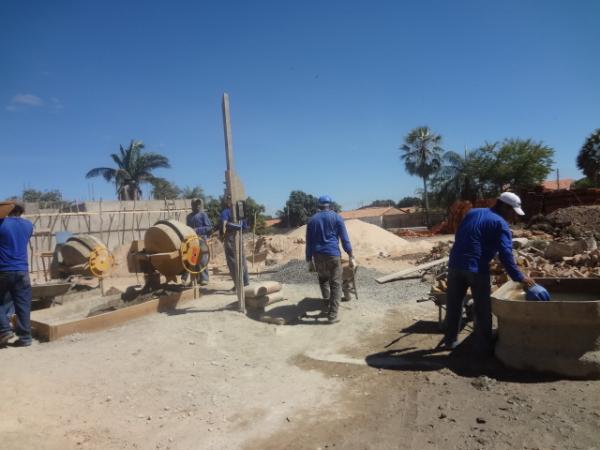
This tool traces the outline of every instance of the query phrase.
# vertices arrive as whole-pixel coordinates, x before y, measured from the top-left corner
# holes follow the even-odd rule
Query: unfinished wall
[[[390,228],[406,228],[426,226],[426,216],[424,212],[417,212],[417,213],[385,215],[383,217],[383,228],[389,229]],[[430,223],[433,225],[440,223],[445,218],[446,212],[435,212],[430,212]]]
[[[534,192],[521,193],[523,208],[528,218],[538,214],[546,215],[558,209],[565,208],[570,206],[589,205],[600,204],[600,189],[579,189],[575,190],[565,190]]]

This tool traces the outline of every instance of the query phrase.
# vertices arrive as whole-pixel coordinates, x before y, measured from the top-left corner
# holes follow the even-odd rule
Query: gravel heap
[[[431,288],[430,284],[422,282],[418,279],[392,282],[384,284],[378,283],[374,280],[384,274],[366,267],[359,267],[357,272],[356,281],[359,299],[359,302],[363,300],[376,302],[381,304],[393,306],[403,301],[414,301],[427,296]],[[307,263],[301,260],[292,260],[287,263],[277,268],[277,273],[265,274],[265,278],[285,284],[318,284],[317,274],[308,272]]]

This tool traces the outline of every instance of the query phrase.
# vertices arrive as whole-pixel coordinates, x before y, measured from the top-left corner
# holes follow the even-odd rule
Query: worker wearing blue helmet
[[[339,247],[340,240],[344,250],[350,258],[350,266],[354,267],[356,263],[352,252],[352,248],[343,219],[335,211],[331,210],[332,198],[326,194],[318,198],[319,211],[311,217],[307,225],[306,236],[306,260],[309,264],[309,271],[316,270],[323,298],[328,300],[328,310],[324,311],[330,323],[338,322],[338,311],[342,288],[342,276],[341,253]]]

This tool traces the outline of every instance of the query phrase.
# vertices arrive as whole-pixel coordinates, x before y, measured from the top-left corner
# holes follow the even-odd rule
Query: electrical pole
[[[225,146],[227,169],[225,173],[226,187],[226,199],[229,195],[231,202],[231,208],[232,222],[239,223],[237,207],[239,201],[245,200],[245,195],[243,186],[234,169],[233,147],[230,116],[229,97],[227,93],[223,93],[222,105]],[[243,238],[242,229],[235,230],[234,234],[236,265],[235,282],[239,308],[240,312],[245,313],[245,301],[243,275],[244,271]]]

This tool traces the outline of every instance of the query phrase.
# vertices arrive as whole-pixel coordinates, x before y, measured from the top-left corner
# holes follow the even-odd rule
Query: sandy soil
[[[392,308],[370,301],[368,292],[358,301],[343,304],[340,323],[332,325],[305,323],[293,326],[275,326],[250,319],[232,309],[231,282],[215,276],[204,296],[171,313],[152,315],[106,331],[85,335],[74,335],[52,343],[36,343],[28,349],[8,348],[0,350],[0,418],[1,449],[196,449],[441,448],[598,448],[600,440],[600,381],[569,381],[509,372],[494,361],[476,361],[464,350],[452,355],[432,351],[439,340],[436,311],[431,303],[418,304],[410,297]],[[297,313],[292,306],[319,293],[316,285],[285,286],[288,308],[278,310]]]

